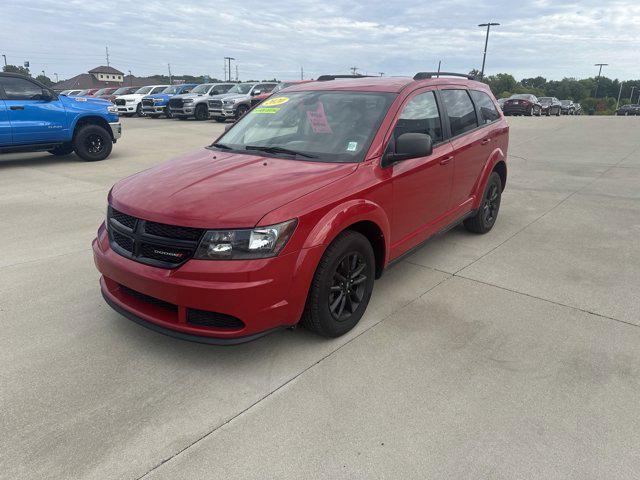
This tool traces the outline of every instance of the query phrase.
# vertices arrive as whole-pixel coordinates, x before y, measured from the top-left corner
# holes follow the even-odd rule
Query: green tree
[[[500,73],[495,75],[485,77],[483,80],[484,83],[488,84],[494,94],[498,94],[501,92],[510,91],[514,90],[518,83],[512,75],[504,73]]]
[[[54,82],[47,76],[42,74],[38,76],[37,75],[36,80],[49,87],[53,86]]]
[[[530,78],[525,78],[520,81],[523,87],[539,89],[544,89],[547,82],[546,78],[540,76]]]
[[[16,73],[21,74],[26,76],[30,76],[30,73],[28,68],[21,66],[9,65],[7,65],[3,67],[3,71],[9,73]]]

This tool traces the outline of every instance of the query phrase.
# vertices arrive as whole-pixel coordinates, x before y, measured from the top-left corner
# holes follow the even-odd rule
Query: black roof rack
[[[419,72],[412,78],[415,80],[421,80],[435,78],[442,76],[446,76],[461,77],[466,78],[470,80],[474,80],[477,78],[473,75],[469,74],[456,73],[450,72]]]
[[[328,81],[338,79],[351,79],[364,78],[371,77],[373,76],[356,74],[354,75],[322,75],[317,78],[317,81]]]

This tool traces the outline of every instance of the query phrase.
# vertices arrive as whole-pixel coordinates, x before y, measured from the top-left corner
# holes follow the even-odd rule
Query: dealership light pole
[[[623,84],[625,82],[621,82],[620,85],[619,94],[617,98],[616,111],[619,107],[619,106],[621,95]]]
[[[227,68],[228,76],[228,81],[231,81],[232,79],[231,66],[231,61],[236,59],[232,57],[224,57],[224,58],[228,63],[228,70]]]
[[[489,22],[487,23],[477,25],[480,27],[486,27],[486,32],[485,45],[484,49],[482,67],[480,75],[480,79],[483,79],[484,75],[484,71],[486,62],[486,59],[488,44],[489,35],[491,26],[499,26],[500,24],[501,23]]]
[[[128,70],[129,75],[130,79],[130,86],[132,86],[132,74],[131,70]]]
[[[598,91],[601,74],[603,66],[608,66],[608,64],[604,63],[600,63],[593,65],[599,67],[599,71],[597,79],[595,92],[594,97],[595,98],[597,98]]]
[[[632,101],[635,88],[635,86],[632,86],[631,94],[629,100],[631,103]]]
[[[5,54],[2,55],[2,56],[4,60],[4,65],[6,68],[7,64],[7,59]]]

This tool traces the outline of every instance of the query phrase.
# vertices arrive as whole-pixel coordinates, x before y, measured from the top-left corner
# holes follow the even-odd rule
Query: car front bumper
[[[165,113],[165,106],[163,105],[156,105],[152,106],[143,106],[142,111],[146,114],[161,114]]]
[[[95,264],[102,275],[100,283],[103,296],[112,307],[129,318],[154,330],[186,339],[218,344],[248,341],[274,329],[295,325],[302,314],[308,289],[317,264],[323,251],[320,246],[267,259],[224,261],[190,260],[177,269],[163,269],[136,262],[120,255],[110,248],[107,232],[103,224],[92,244]],[[231,330],[215,327],[206,327],[189,323],[187,315],[192,309],[235,317],[243,323],[243,327]]]
[[[195,105],[190,105],[188,106],[184,106],[181,108],[177,108],[169,107],[170,112],[174,116],[190,116],[194,115],[195,111]]]
[[[117,105],[118,113],[135,113],[137,108],[137,104],[129,104],[125,105]]]

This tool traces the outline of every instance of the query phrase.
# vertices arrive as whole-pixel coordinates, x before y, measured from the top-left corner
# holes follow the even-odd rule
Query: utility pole
[[[303,80],[304,80],[304,72],[303,67],[300,67],[300,79]]]
[[[632,103],[633,96],[635,88],[635,84],[634,86],[632,86],[631,94],[629,98],[630,103]]]
[[[236,62],[235,69],[235,79],[237,83],[239,78],[238,69],[238,65]]]
[[[386,72],[378,72],[380,77],[382,77],[385,73]]]
[[[608,66],[608,64],[604,63],[600,63],[593,65],[599,67],[599,71],[597,79],[596,87],[595,91],[594,98],[597,98],[598,91],[601,74],[603,66]]]
[[[129,75],[130,79],[130,86],[132,86],[132,74],[131,70],[128,70]]]
[[[358,67],[353,66],[353,67],[350,68],[351,72],[351,74],[355,76],[357,73]]]
[[[41,70],[43,71],[41,72],[44,77],[46,77],[46,75],[45,70]]]
[[[619,94],[617,99],[616,110],[620,107],[619,106],[621,95],[623,84],[625,82],[621,82],[620,85]]]
[[[166,64],[168,65],[169,83],[171,86],[172,84],[172,75],[170,63]]]
[[[231,81],[232,79],[231,66],[231,61],[236,59],[232,57],[224,57],[224,58],[228,63],[228,71],[227,69],[225,73],[228,72],[228,81]],[[226,77],[225,80],[227,80]]]
[[[487,51],[488,47],[488,42],[490,30],[491,26],[498,26],[501,24],[492,22],[477,25],[480,27],[485,27],[487,28],[486,32],[485,45],[484,49],[482,67],[480,77],[481,81],[482,80],[484,76],[484,72],[485,68]]]
[[[58,75],[57,73],[54,73],[56,79],[56,83],[57,83],[59,82]]]
[[[440,60],[439,60],[437,72],[437,78],[439,78],[439,76],[441,69],[441,65],[442,61]]]
[[[7,65],[7,61],[6,56],[4,53],[2,56],[4,60],[4,64],[5,68]]]
[[[107,45],[105,48],[106,56],[106,60],[107,66],[110,66],[110,64],[109,49]]]

